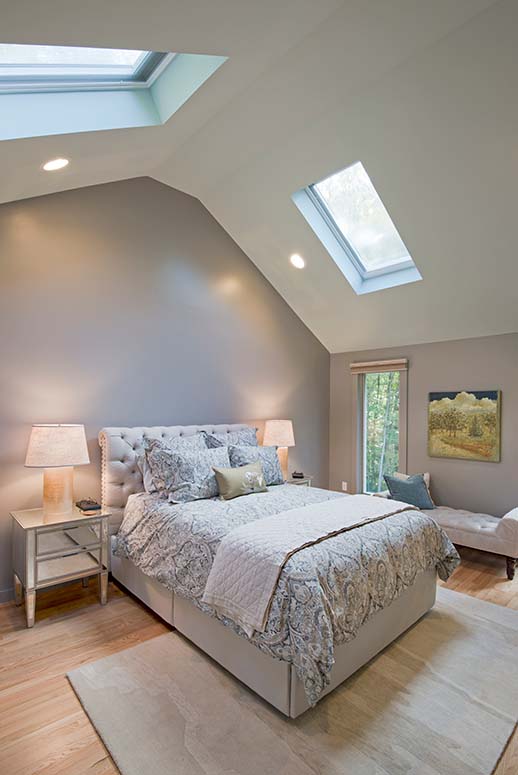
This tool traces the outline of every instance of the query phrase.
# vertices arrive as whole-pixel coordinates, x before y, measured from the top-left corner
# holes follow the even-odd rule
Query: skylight
[[[111,89],[148,87],[163,65],[175,55],[149,51],[36,45],[0,44],[0,92],[55,91],[63,89]]]
[[[0,141],[24,138],[162,125],[166,123],[197,90],[227,61],[227,56],[138,50],[7,44],[0,43]]]
[[[422,279],[405,245],[362,163],[358,162],[294,194],[293,199],[295,203],[358,294],[394,286]]]
[[[363,275],[367,276],[372,273],[412,265],[412,260],[388,213],[360,161],[351,166],[326,178],[320,182],[311,186],[310,189],[352,252]]]

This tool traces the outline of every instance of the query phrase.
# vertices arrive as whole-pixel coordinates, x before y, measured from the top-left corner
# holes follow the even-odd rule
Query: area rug
[[[439,588],[436,607],[396,641],[307,713],[294,720],[286,719],[177,633],[172,632],[70,672],[68,677],[85,710],[123,775],[316,775],[491,775],[518,720],[518,612]]]

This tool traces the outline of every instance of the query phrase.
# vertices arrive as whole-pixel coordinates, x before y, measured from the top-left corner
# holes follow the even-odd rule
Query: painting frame
[[[428,394],[428,457],[484,462],[501,462],[501,428],[502,390],[454,390],[452,391],[433,391]]]

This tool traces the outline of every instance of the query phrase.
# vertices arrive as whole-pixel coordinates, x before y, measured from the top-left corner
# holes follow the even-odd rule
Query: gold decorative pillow
[[[218,485],[220,497],[226,500],[235,498],[241,496],[259,492],[263,492],[267,490],[261,462],[257,461],[249,464],[234,468],[223,468],[213,467]]]

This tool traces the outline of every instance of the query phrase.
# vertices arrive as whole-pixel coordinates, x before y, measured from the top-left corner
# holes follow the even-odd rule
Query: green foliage
[[[484,434],[484,427],[490,433],[495,431],[497,423],[497,418],[495,413],[489,412],[474,414],[471,418],[456,408],[452,407],[441,411],[437,410],[430,412],[429,421],[429,427],[430,431],[441,431],[450,437],[456,437],[457,433],[461,431],[466,431],[470,437],[482,437]]]
[[[458,432],[464,429],[466,425],[466,417],[461,411],[457,409],[452,409],[448,414],[451,433],[455,436]]]
[[[455,437],[459,431],[464,430],[467,422],[465,415],[458,409],[456,407],[452,407],[437,414],[438,430],[444,430],[451,436]]]
[[[376,492],[385,489],[383,475],[392,474],[398,470],[399,464],[399,400],[400,378],[399,372],[365,374],[365,426],[366,430],[365,447],[365,491],[370,492]]]
[[[482,437],[484,432],[479,417],[476,415],[474,415],[471,420],[469,427],[469,435],[472,437]]]
[[[482,420],[487,430],[491,434],[495,434],[497,427],[497,416],[496,412],[487,412],[482,415]]]

